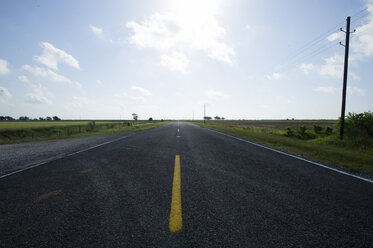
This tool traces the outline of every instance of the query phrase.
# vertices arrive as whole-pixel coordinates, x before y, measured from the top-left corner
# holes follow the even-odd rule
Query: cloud
[[[22,69],[27,71],[34,75],[35,76],[40,77],[47,78],[55,82],[61,83],[65,83],[69,84],[74,85],[79,88],[81,88],[81,84],[79,82],[73,81],[66,77],[62,75],[58,74],[51,70],[36,66],[33,67],[29,65],[24,65],[23,64]]]
[[[9,97],[11,97],[11,95],[8,90],[4,87],[0,86],[0,98]]]
[[[32,92],[27,93],[26,96],[25,102],[33,104],[51,104],[52,102],[50,99],[50,95],[51,95],[47,89],[46,88],[39,84],[40,85],[35,85],[31,91]]]
[[[96,36],[101,37],[102,37],[103,31],[103,29],[95,26],[93,25],[91,25],[89,26],[91,30]]]
[[[309,72],[315,69],[315,66],[312,64],[301,64],[299,67],[299,69],[303,71],[303,73],[307,75],[308,73],[309,75]]]
[[[151,96],[152,94],[150,91],[138,86],[131,86],[131,89],[135,91],[140,93],[141,94],[145,96]]]
[[[331,42],[337,40],[344,40],[345,34],[341,32],[338,32],[334,33],[328,36],[327,39],[327,40]]]
[[[96,83],[100,85],[104,85],[103,84],[101,80],[96,80]]]
[[[268,80],[277,80],[281,79],[285,77],[285,75],[280,73],[273,73],[272,75],[268,75],[266,76]]]
[[[358,27],[356,27],[356,33],[353,35],[351,45],[351,49],[356,53],[355,56],[356,57],[360,59],[365,58],[363,57],[373,56],[373,1],[369,1],[367,5],[368,16],[367,17],[367,23],[362,25]]]
[[[328,76],[336,78],[341,78],[343,73],[344,59],[341,54],[335,54],[335,55],[329,58],[324,59],[325,63],[325,64],[321,66],[320,70],[320,74],[324,76]]]
[[[3,74],[8,74],[9,72],[8,66],[7,68],[8,62],[6,60],[0,59],[0,75]]]
[[[340,93],[342,92],[342,88],[340,87],[326,86],[322,86],[314,89],[316,91],[327,94],[331,94]],[[350,95],[356,95],[361,96],[365,95],[365,90],[360,88],[356,87],[347,86],[347,93]]]
[[[28,83],[29,81],[27,77],[28,76],[22,75],[20,76],[18,76],[19,81],[23,82]]]
[[[146,98],[142,96],[131,96],[132,99],[138,101],[146,102]]]
[[[365,95],[365,90],[357,87],[353,87],[347,86],[347,93],[351,94],[352,95],[357,95],[361,96]]]
[[[45,65],[50,68],[56,70],[58,70],[58,65],[59,63],[63,63],[76,69],[80,69],[79,62],[71,55],[60,49],[56,48],[51,44],[47,42],[43,42],[39,45],[43,48],[42,54],[39,56],[34,56],[33,59],[38,62]]]
[[[169,55],[165,54],[161,55],[161,60],[160,64],[165,67],[166,67],[171,70],[178,71],[184,73],[186,72],[186,69],[189,63],[189,61],[185,54],[178,52],[174,51]]]
[[[218,91],[214,90],[208,90],[206,93],[207,97],[211,99],[219,100],[222,99],[230,99],[231,97],[231,95]]]
[[[316,91],[328,94],[332,94],[336,93],[339,89],[335,87],[327,86],[322,86],[315,89],[315,91]]]
[[[225,29],[219,25],[216,15],[216,2],[212,1],[202,1],[192,0],[187,1],[174,3],[176,7],[172,12],[165,14],[156,13],[150,16],[146,21],[139,23],[132,21],[126,24],[127,28],[132,29],[133,33],[129,38],[129,42],[141,48],[151,48],[163,51],[168,51],[172,49],[184,46],[190,49],[205,52],[209,57],[231,65],[235,50],[220,40],[226,35]]]
[[[349,75],[353,81],[354,80],[357,81],[361,79],[360,76],[359,76],[353,72],[349,73]]]

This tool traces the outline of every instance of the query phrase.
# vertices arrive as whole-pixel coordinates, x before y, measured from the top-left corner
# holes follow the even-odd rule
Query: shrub
[[[88,130],[94,130],[96,125],[95,126],[95,121],[90,121],[88,124]]]
[[[290,126],[286,126],[285,129],[285,136],[289,136],[290,137],[294,135],[294,133]]]
[[[331,127],[327,126],[325,130],[325,134],[327,135],[331,135],[333,133],[333,129]]]
[[[297,129],[298,134],[302,137],[305,137],[306,135],[306,131],[307,129],[305,125],[301,125],[299,126],[298,127],[298,131]]]
[[[315,124],[312,126],[312,130],[317,134],[321,134],[321,133],[323,129],[323,127],[321,125]]]
[[[345,131],[346,135],[356,137],[373,137],[373,113],[369,111],[368,112],[360,113],[359,114],[353,113],[348,113],[348,114],[345,121]],[[340,121],[339,124],[340,126]]]

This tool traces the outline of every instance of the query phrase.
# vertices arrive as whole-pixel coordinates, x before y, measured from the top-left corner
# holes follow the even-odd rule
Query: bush
[[[332,128],[328,126],[327,128],[326,126],[325,133],[327,135],[331,135],[333,133],[333,129]]]
[[[317,134],[321,134],[321,133],[323,129],[323,127],[321,125],[315,124],[312,126],[312,130]]]
[[[369,111],[368,112],[360,113],[359,114],[353,113],[348,113],[348,114],[345,121],[345,131],[346,135],[353,137],[373,137],[373,113]],[[340,127],[340,123],[339,121],[339,125]]]
[[[95,121],[90,121],[88,124],[88,130],[92,131],[93,129],[94,131],[96,124],[95,126]]]
[[[286,136],[290,137],[294,135],[294,133],[290,126],[286,126],[285,129],[285,136]]]
[[[307,129],[305,125],[300,125],[299,127],[298,125],[298,129],[297,131],[299,135],[303,138],[307,137],[306,136],[306,131]]]

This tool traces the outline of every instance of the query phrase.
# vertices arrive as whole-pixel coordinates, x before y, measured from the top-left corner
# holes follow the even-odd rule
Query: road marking
[[[75,152],[68,154],[64,156],[59,157],[50,159],[48,159],[45,161],[29,166],[12,172],[7,174],[1,175],[0,178],[1,179],[23,171],[31,169],[48,163],[54,161],[67,157],[75,155],[92,149],[98,148],[98,147],[112,143],[126,138],[131,136],[134,134],[130,134],[111,141],[105,142],[88,148]]]
[[[169,226],[170,232],[176,232],[181,230],[182,228],[182,217],[181,196],[181,186],[180,165],[180,156],[176,154],[175,160],[174,175],[173,179],[172,196],[171,208],[169,220]]]
[[[217,131],[211,129],[205,128],[208,130],[229,137],[260,147],[271,151],[285,155],[306,162],[319,166],[323,168],[328,169],[341,174],[352,177],[356,178],[369,183],[373,183],[373,180],[356,175],[337,169],[334,168],[326,165],[303,158],[278,150],[269,147],[253,142],[247,140],[231,135]]]
[[[179,133],[179,128],[177,130]]]
[[[42,195],[37,198],[37,201],[41,201],[49,198],[52,197],[59,195],[62,193],[62,190],[56,190],[51,192],[50,192]]]

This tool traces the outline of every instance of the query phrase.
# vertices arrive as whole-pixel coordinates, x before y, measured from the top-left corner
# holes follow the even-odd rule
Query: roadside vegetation
[[[37,141],[78,137],[82,137],[98,135],[122,133],[127,133],[151,128],[168,123],[164,121],[137,121],[139,120],[131,121],[52,121],[48,121],[44,120],[40,121],[10,121],[0,121],[0,144],[20,143],[22,142]]]
[[[233,135],[239,137],[300,156],[331,165],[342,166],[353,172],[360,172],[373,174],[373,112],[357,113],[349,113],[345,120],[345,135],[343,141],[339,137],[339,121],[333,120],[303,120],[263,121],[205,121],[194,121],[193,123],[203,127]]]

